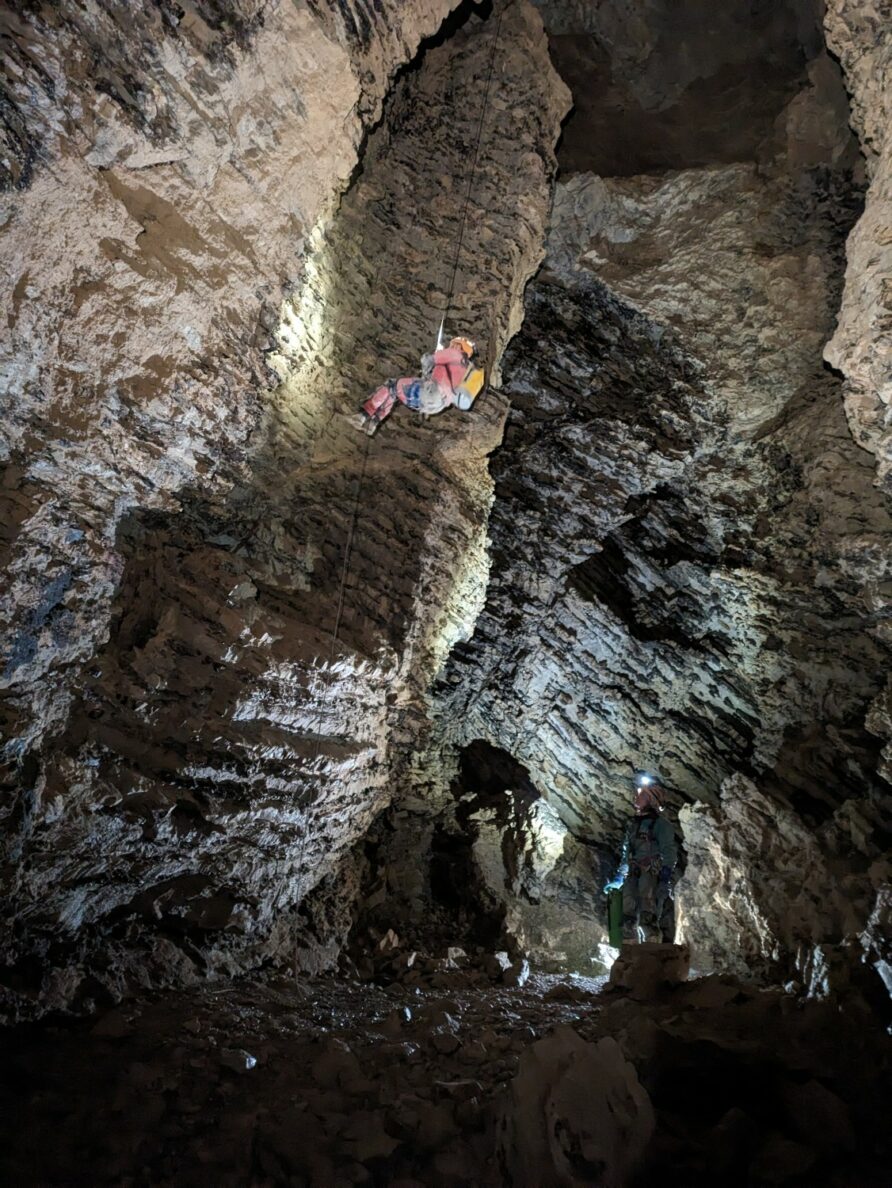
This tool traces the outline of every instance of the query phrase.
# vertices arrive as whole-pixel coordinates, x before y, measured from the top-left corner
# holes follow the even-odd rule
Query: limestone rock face
[[[842,64],[852,104],[852,122],[865,157],[868,181],[864,212],[848,239],[846,281],[836,330],[824,351],[829,364],[843,372],[846,414],[855,441],[875,457],[876,481],[888,494],[892,491],[892,306],[892,119],[892,14],[885,0],[830,0],[825,16],[828,44]],[[868,727],[885,740],[883,772],[892,783],[892,724],[888,715],[892,684],[873,707]],[[881,565],[885,575],[883,591],[874,596],[875,611],[889,620],[888,549]]]
[[[879,0],[830,0],[826,53],[812,0],[726,4],[710,24],[705,0],[578,3],[574,0],[318,4],[265,0],[110,5],[68,1],[0,16],[11,70],[0,117],[0,218],[7,317],[0,510],[3,770],[0,973],[4,1007],[24,1015],[269,964],[315,972],[334,965],[362,896],[364,918],[408,936],[428,916],[582,970],[603,938],[603,886],[628,814],[632,769],[659,768],[689,854],[679,902],[694,965],[831,988],[844,955],[888,976],[888,783],[890,779],[888,387],[889,21]],[[372,439],[353,423],[359,402],[386,377],[415,374],[441,328],[474,336],[494,385],[470,412],[423,422],[401,406]],[[461,764],[487,746],[524,771],[526,783],[479,798]],[[570,101],[548,48],[577,96],[556,190],[554,151]]]
[[[892,435],[890,427],[892,336],[889,329],[889,277],[892,272],[892,238],[889,227],[892,198],[892,82],[892,25],[887,3],[870,0],[831,0],[825,17],[829,44],[842,63],[852,101],[852,121],[865,155],[869,182],[864,212],[849,240],[846,282],[837,329],[826,350],[827,360],[845,375],[846,408],[855,440],[876,456],[878,482],[892,493]]]
[[[382,106],[393,75],[455,5],[422,0],[399,6],[265,4],[96,10],[71,3],[62,13],[11,18],[23,77],[36,39],[53,78],[14,92],[37,149],[11,180],[4,235],[14,298],[6,346],[12,381],[4,492],[7,534],[5,755],[9,762],[4,897],[14,905],[3,951],[11,1010],[59,1007],[133,987],[234,972],[266,959],[292,964],[297,938],[324,963],[326,926],[297,909],[311,887],[332,874],[393,793],[390,749],[416,733],[426,684],[452,644],[472,623],[485,583],[484,521],[492,490],[485,458],[500,436],[505,405],[495,393],[466,419],[448,413],[449,428],[396,416],[372,445],[349,421],[361,398],[386,375],[413,369],[434,339],[461,225],[463,156],[476,131],[492,41],[473,12],[405,73]],[[495,360],[520,318],[519,294],[540,257],[556,138],[568,96],[550,66],[540,19],[527,4],[506,11],[491,105],[505,131],[483,154],[450,311]],[[140,68],[130,75],[104,45],[125,46]],[[98,93],[85,80],[85,62],[108,77]],[[339,934],[341,905],[329,904],[330,935]]]
[[[595,845],[616,845],[629,807],[632,769],[656,767],[681,800],[714,803],[725,779],[744,771],[752,783],[726,785],[730,798],[743,786],[791,810],[791,840],[764,863],[754,837],[745,864],[769,901],[775,881],[794,880],[796,847],[817,855],[835,875],[807,884],[810,907],[780,895],[770,941],[741,944],[765,952],[761,972],[855,935],[874,911],[875,880],[863,876],[881,845],[889,791],[878,777],[883,686],[890,656],[881,612],[890,525],[887,498],[874,487],[871,461],[852,439],[843,411],[842,385],[822,364],[840,297],[845,236],[859,213],[856,157],[842,121],[840,79],[825,54],[810,61],[802,91],[783,101],[758,148],[759,160],[617,179],[578,173],[558,186],[544,269],[527,291],[525,328],[506,355],[504,392],[512,401],[504,445],[492,462],[497,491],[490,526],[493,562],[486,603],[471,640],[455,649],[438,688],[445,750],[481,739],[513,755],[571,830]],[[704,878],[697,910],[708,915],[722,883]],[[841,844],[837,818],[849,813],[865,823]],[[850,884],[850,911],[841,913],[833,883]],[[688,846],[688,861],[716,822],[704,815],[704,830]],[[691,921],[692,963],[699,961]]]
[[[870,821],[871,807],[847,802],[818,833],[811,831],[793,810],[773,803],[748,780],[738,774],[722,785],[720,807],[686,806],[679,814],[689,858],[686,871],[676,890],[678,937],[691,946],[694,966],[701,971],[730,970],[745,978],[794,979],[813,994],[822,995],[842,986],[845,948],[874,965],[883,961],[882,905],[888,897],[890,865],[873,839],[881,827],[879,820]],[[861,860],[852,868],[853,853]]]
[[[568,969],[590,976],[604,972],[601,948],[608,940],[600,890],[605,878],[599,876],[598,856],[578,842],[546,800],[539,798],[507,824],[499,821],[499,809],[482,809],[472,815],[469,822],[477,834],[472,849],[476,870],[491,899],[502,906],[504,929],[538,967]]]
[[[460,723],[463,739],[488,738],[516,756],[557,802],[565,802],[572,826],[626,812],[628,774],[637,764],[656,765],[670,782],[692,795],[709,795],[727,754],[730,768],[746,759],[779,773],[808,798],[822,800],[834,761],[821,743],[809,748],[809,776],[793,757],[795,733],[804,741],[830,706],[839,704],[840,721],[865,709],[881,677],[883,642],[837,627],[838,596],[866,618],[867,608],[855,587],[830,594],[832,549],[845,550],[851,570],[867,574],[888,525],[881,499],[870,494],[869,475],[851,442],[816,353],[809,381],[796,382],[800,348],[777,350],[775,383],[745,388],[754,399],[739,418],[762,426],[757,441],[744,438],[700,361],[684,354],[679,333],[617,301],[582,274],[571,285],[548,273],[528,296],[524,341],[508,358],[517,365],[507,389],[514,400],[506,447],[496,458],[497,499],[492,519],[495,565],[486,607],[471,643],[457,652],[443,685],[447,723]],[[791,643],[810,615],[809,665],[793,661]],[[684,267],[683,278],[708,277],[708,229],[700,229],[705,257]],[[780,431],[772,398],[783,383],[789,396]],[[709,335],[706,294],[687,294],[694,307]],[[831,657],[852,647],[864,661],[838,663]],[[756,353],[747,324],[738,322],[743,349]],[[731,376],[729,400],[744,393]],[[866,770],[875,762],[867,749],[861,751]],[[474,669],[466,691],[459,673]],[[613,775],[598,757],[612,756]],[[734,374],[750,375],[743,359]]]
[[[536,0],[547,26],[553,59],[573,92],[574,111],[566,126],[560,152],[562,170],[622,176],[753,159],[770,132],[778,110],[800,90],[810,65],[821,49],[820,14],[814,0],[781,0],[757,8],[745,0],[729,0],[718,7],[705,0]]]

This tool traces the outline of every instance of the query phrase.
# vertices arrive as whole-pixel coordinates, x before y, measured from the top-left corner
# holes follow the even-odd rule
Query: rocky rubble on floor
[[[296,1185],[317,1188],[363,1184],[399,1188],[516,1185],[640,1185],[659,1177],[667,1185],[773,1185],[877,1188],[888,1183],[888,1137],[882,1121],[883,1088],[889,1065],[889,1042],[853,1004],[807,1003],[781,991],[758,991],[726,976],[683,981],[683,953],[669,946],[627,951],[624,967],[662,965],[661,988],[645,1003],[626,988],[626,974],[605,990],[591,980],[532,973],[522,988],[464,984],[448,989],[321,978],[311,982],[243,983],[147,998],[88,1021],[9,1032],[0,1113],[0,1175],[8,1184],[71,1184],[73,1172],[93,1185]]]
[[[562,1027],[524,1052],[503,1107],[503,1128],[499,1138],[499,1150],[508,1182],[522,1188],[537,1188],[547,1168],[548,1184],[570,1185],[582,1183],[623,1184],[642,1161],[655,1124],[652,1106],[631,1064],[623,1056],[617,1042],[608,1036],[595,1043],[585,1041],[570,1027]]]
[[[360,980],[373,981],[383,986],[399,984],[407,988],[440,989],[496,986],[523,987],[530,975],[530,963],[526,955],[502,950],[493,951],[481,946],[462,947],[455,944],[429,953],[404,943],[392,928],[381,935],[369,928],[366,939],[372,943],[366,951],[357,951],[354,941],[355,958],[344,958],[341,963]]]

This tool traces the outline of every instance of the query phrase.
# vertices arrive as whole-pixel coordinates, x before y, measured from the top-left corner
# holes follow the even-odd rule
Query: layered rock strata
[[[884,845],[884,823],[873,804],[851,799],[815,831],[792,808],[773,802],[751,781],[737,773],[722,784],[719,806],[686,805],[679,814],[688,853],[687,869],[676,891],[678,937],[691,945],[699,971],[720,970],[771,980],[782,970],[796,973],[792,985],[817,998],[848,989],[851,982],[876,1003],[888,978],[888,920],[884,919],[892,871]]]
[[[17,235],[16,318],[11,345],[59,341],[59,351],[16,366],[22,388],[5,487],[14,506],[7,660],[10,788],[6,882],[14,913],[4,944],[5,984],[14,1010],[64,1006],[133,987],[238,971],[263,960],[293,962],[305,894],[329,873],[391,795],[390,745],[411,730],[412,706],[455,638],[470,627],[485,573],[482,527],[491,493],[485,458],[500,434],[505,407],[495,395],[462,423],[420,425],[400,416],[372,443],[357,434],[347,415],[382,376],[413,367],[434,336],[460,226],[466,148],[475,134],[493,29],[466,8],[396,85],[336,219],[322,217],[353,168],[360,135],[378,115],[390,75],[453,6],[422,4],[379,10],[256,5],[246,26],[223,13],[220,47],[196,8],[178,26],[166,9],[134,17],[135,37],[159,41],[138,81],[109,66],[122,91],[170,117],[160,126],[72,107],[74,141],[46,139],[47,167],[17,178],[6,235]],[[476,186],[451,311],[457,322],[483,327],[484,348],[494,360],[519,320],[518,293],[538,261],[564,90],[549,66],[541,22],[526,4],[506,10],[491,101],[493,128]],[[72,67],[54,27],[34,19],[19,31],[25,61],[30,38],[41,37],[62,85]],[[108,14],[68,13],[90,47],[106,41]],[[265,350],[282,385],[265,389]],[[81,193],[87,221],[61,201]],[[82,296],[62,299],[83,272]]]
[[[413,788],[426,779],[425,795],[399,796],[394,807],[375,824],[353,861],[364,887],[351,940],[352,947],[394,929],[404,947],[446,949],[456,944],[482,947],[488,954],[503,949],[517,961],[526,956],[536,969],[572,970],[587,976],[605,973],[615,955],[609,947],[600,888],[614,873],[607,855],[579,840],[534,785],[527,770],[506,752],[477,740],[461,752],[456,780],[446,791],[436,780],[444,768],[422,764]]]
[[[837,328],[825,351],[827,360],[843,373],[846,411],[854,439],[875,457],[876,481],[887,493],[892,492],[892,249],[892,21],[890,6],[882,0],[832,0],[827,7],[826,21],[828,44],[842,64],[852,101],[852,122],[865,157],[868,181],[864,212],[850,236],[845,286]],[[892,783],[892,680],[872,706],[869,728],[885,740],[882,769],[887,781]],[[886,638],[892,609],[889,591],[889,549],[875,560],[874,606],[887,619]]]
[[[393,72],[454,6],[420,0],[397,21],[390,13],[364,31],[291,4],[174,5],[98,7],[75,4],[5,18],[10,59],[3,239],[8,305],[4,433],[7,591],[4,603],[8,757],[23,758],[64,723],[82,667],[106,636],[122,563],[115,536],[124,517],[144,511],[178,511],[177,494],[185,490],[219,496],[231,488],[260,415],[266,335],[262,323],[299,278],[307,237],[351,177],[363,131],[378,113]]]
[[[840,297],[845,236],[858,214],[858,162],[843,122],[839,76],[823,54],[809,64],[806,87],[779,111],[755,164],[746,161],[654,176],[604,178],[579,173],[558,187],[545,267],[527,293],[525,330],[506,355],[504,389],[512,404],[504,445],[492,462],[497,491],[490,526],[493,565],[486,605],[470,642],[455,649],[441,685],[441,722],[448,749],[482,739],[503,749],[528,769],[532,783],[579,838],[615,848],[629,808],[631,771],[642,765],[660,769],[676,799],[715,803],[722,782],[738,771],[754,780],[776,820],[799,822],[787,849],[742,842],[758,834],[759,811],[743,796],[726,829],[720,815],[689,835],[695,849],[712,827],[728,879],[745,878],[772,924],[739,931],[732,914],[722,923],[721,881],[701,877],[687,909],[705,931],[725,929],[710,958],[740,966],[734,945],[747,949],[750,972],[769,977],[792,971],[811,984],[819,947],[856,942],[876,908],[888,870],[878,860],[888,828],[888,790],[878,777],[879,743],[871,733],[889,661],[882,590],[890,530],[889,508],[845,422],[840,382],[821,363]],[[778,880],[806,879],[808,910],[794,896],[778,903]],[[796,839],[823,855],[821,863],[791,867]],[[840,912],[833,880],[842,877],[850,903]],[[732,859],[736,814],[745,860]]]
[[[889,279],[892,269],[892,241],[889,230],[889,212],[892,196],[892,13],[884,0],[831,0],[826,9],[827,43],[842,65],[852,104],[852,122],[864,154],[869,183],[863,213],[849,240],[846,281],[837,328],[827,347],[827,360],[844,374],[846,410],[855,440],[876,456],[877,480],[891,493],[892,441],[890,426],[892,336],[889,325],[890,294]]]

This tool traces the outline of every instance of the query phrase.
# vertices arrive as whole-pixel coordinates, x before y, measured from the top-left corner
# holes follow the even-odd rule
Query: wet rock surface
[[[727,977],[666,986],[645,1004],[593,981],[534,975],[522,989],[480,989],[456,973],[449,989],[368,986],[345,979],[250,984],[166,994],[117,1008],[92,1022],[17,1029],[8,1036],[4,1073],[0,1166],[8,1183],[260,1184],[341,1185],[608,1185],[649,1183],[655,1174],[673,1186],[726,1183],[751,1188],[771,1184],[879,1187],[886,1183],[887,1135],[880,1102],[889,1044],[864,1030],[863,1018],[776,992],[749,991]]]

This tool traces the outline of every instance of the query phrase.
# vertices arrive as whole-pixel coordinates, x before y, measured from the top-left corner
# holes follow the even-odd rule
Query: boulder
[[[624,1057],[617,1043],[610,1036],[595,1043],[585,1041],[569,1027],[562,1027],[529,1047],[520,1060],[518,1073],[511,1082],[499,1125],[499,1160],[507,1182],[517,1188],[562,1188],[579,1185],[618,1188],[625,1184],[643,1157],[655,1127],[653,1107],[632,1066]]]
[[[608,984],[610,988],[624,991],[634,999],[643,1000],[653,998],[665,987],[686,981],[690,968],[690,955],[687,946],[655,943],[624,945],[612,968]]]

